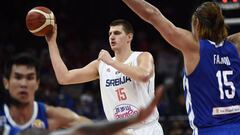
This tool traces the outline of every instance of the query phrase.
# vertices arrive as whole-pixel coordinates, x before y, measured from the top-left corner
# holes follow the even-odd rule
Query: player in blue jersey
[[[50,106],[40,102],[35,101],[34,95],[38,88],[39,84],[39,69],[37,60],[32,56],[28,54],[22,53],[12,58],[4,67],[3,80],[6,91],[5,94],[5,100],[3,105],[1,102],[0,111],[0,126],[6,125],[10,126],[10,129],[16,129],[23,130],[29,128],[44,128],[49,130],[53,130],[65,128],[70,127],[78,123],[90,123],[90,120],[84,117],[79,116],[75,113],[68,109],[57,107]]]
[[[206,2],[199,6],[193,14],[192,17],[192,32],[177,27],[166,18],[162,14],[158,9],[149,3],[143,0],[124,0],[122,1],[144,20],[153,25],[170,44],[181,51],[184,57],[185,75],[183,80],[187,112],[189,116],[189,121],[195,135],[236,135],[240,133],[240,102],[239,98],[240,86],[240,62],[239,55],[240,33],[238,33],[228,36],[227,28],[220,8],[215,2]]]

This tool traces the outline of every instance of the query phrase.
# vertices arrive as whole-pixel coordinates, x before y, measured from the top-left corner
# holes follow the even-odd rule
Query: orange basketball
[[[26,25],[29,31],[33,34],[37,36],[44,36],[53,30],[53,28],[55,24],[55,18],[53,13],[49,8],[41,6],[39,6],[32,9],[27,13],[26,18]]]

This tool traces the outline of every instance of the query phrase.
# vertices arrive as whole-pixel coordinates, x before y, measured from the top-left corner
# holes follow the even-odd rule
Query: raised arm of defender
[[[149,23],[153,25],[169,43],[176,48],[182,51],[183,53],[187,51],[191,51],[192,49],[196,48],[195,44],[197,43],[196,40],[191,32],[177,27],[173,24],[166,18],[165,18],[159,10],[155,7],[149,3],[143,0],[121,0],[131,9],[139,16],[144,20]]]

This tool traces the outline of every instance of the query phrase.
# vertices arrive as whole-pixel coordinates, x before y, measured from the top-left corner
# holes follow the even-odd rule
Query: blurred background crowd
[[[96,121],[104,120],[105,116],[103,111],[98,81],[94,81],[90,83],[63,86],[58,84],[55,77],[50,60],[47,46],[44,37],[37,37],[31,34],[27,29],[25,23],[25,18],[28,11],[35,6],[45,6],[49,8],[54,12],[58,26],[58,43],[62,57],[68,68],[71,69],[84,66],[93,60],[97,58],[99,51],[102,49],[110,50],[108,39],[109,24],[112,20],[121,18],[129,21],[133,26],[135,30],[134,38],[132,46],[133,50],[146,51],[151,52],[155,61],[156,83],[156,89],[161,85],[165,85],[164,96],[158,107],[160,114],[160,119],[166,135],[191,135],[191,130],[187,120],[182,85],[183,60],[180,52],[169,45],[152,26],[143,21],[129,9],[119,0],[89,0],[85,1],[69,0],[27,0],[23,1],[19,0],[9,0],[1,3],[0,16],[1,19],[0,24],[0,76],[2,73],[2,65],[12,55],[25,51],[33,53],[41,62],[41,82],[40,87],[36,95],[37,100],[42,101],[48,104],[67,107],[78,113]],[[159,8],[163,14],[177,26],[190,30],[190,25],[191,15],[197,5],[203,2],[203,0],[147,0],[151,3]],[[234,25],[230,26],[230,33],[239,31],[239,25]],[[2,80],[0,83],[1,90],[3,90]]]

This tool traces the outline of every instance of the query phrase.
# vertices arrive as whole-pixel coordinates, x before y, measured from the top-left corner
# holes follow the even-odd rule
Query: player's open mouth
[[[23,96],[27,96],[28,94],[28,92],[24,91],[20,92],[19,91],[19,95]]]
[[[112,40],[111,44],[112,46],[116,45],[116,42],[113,42]]]

